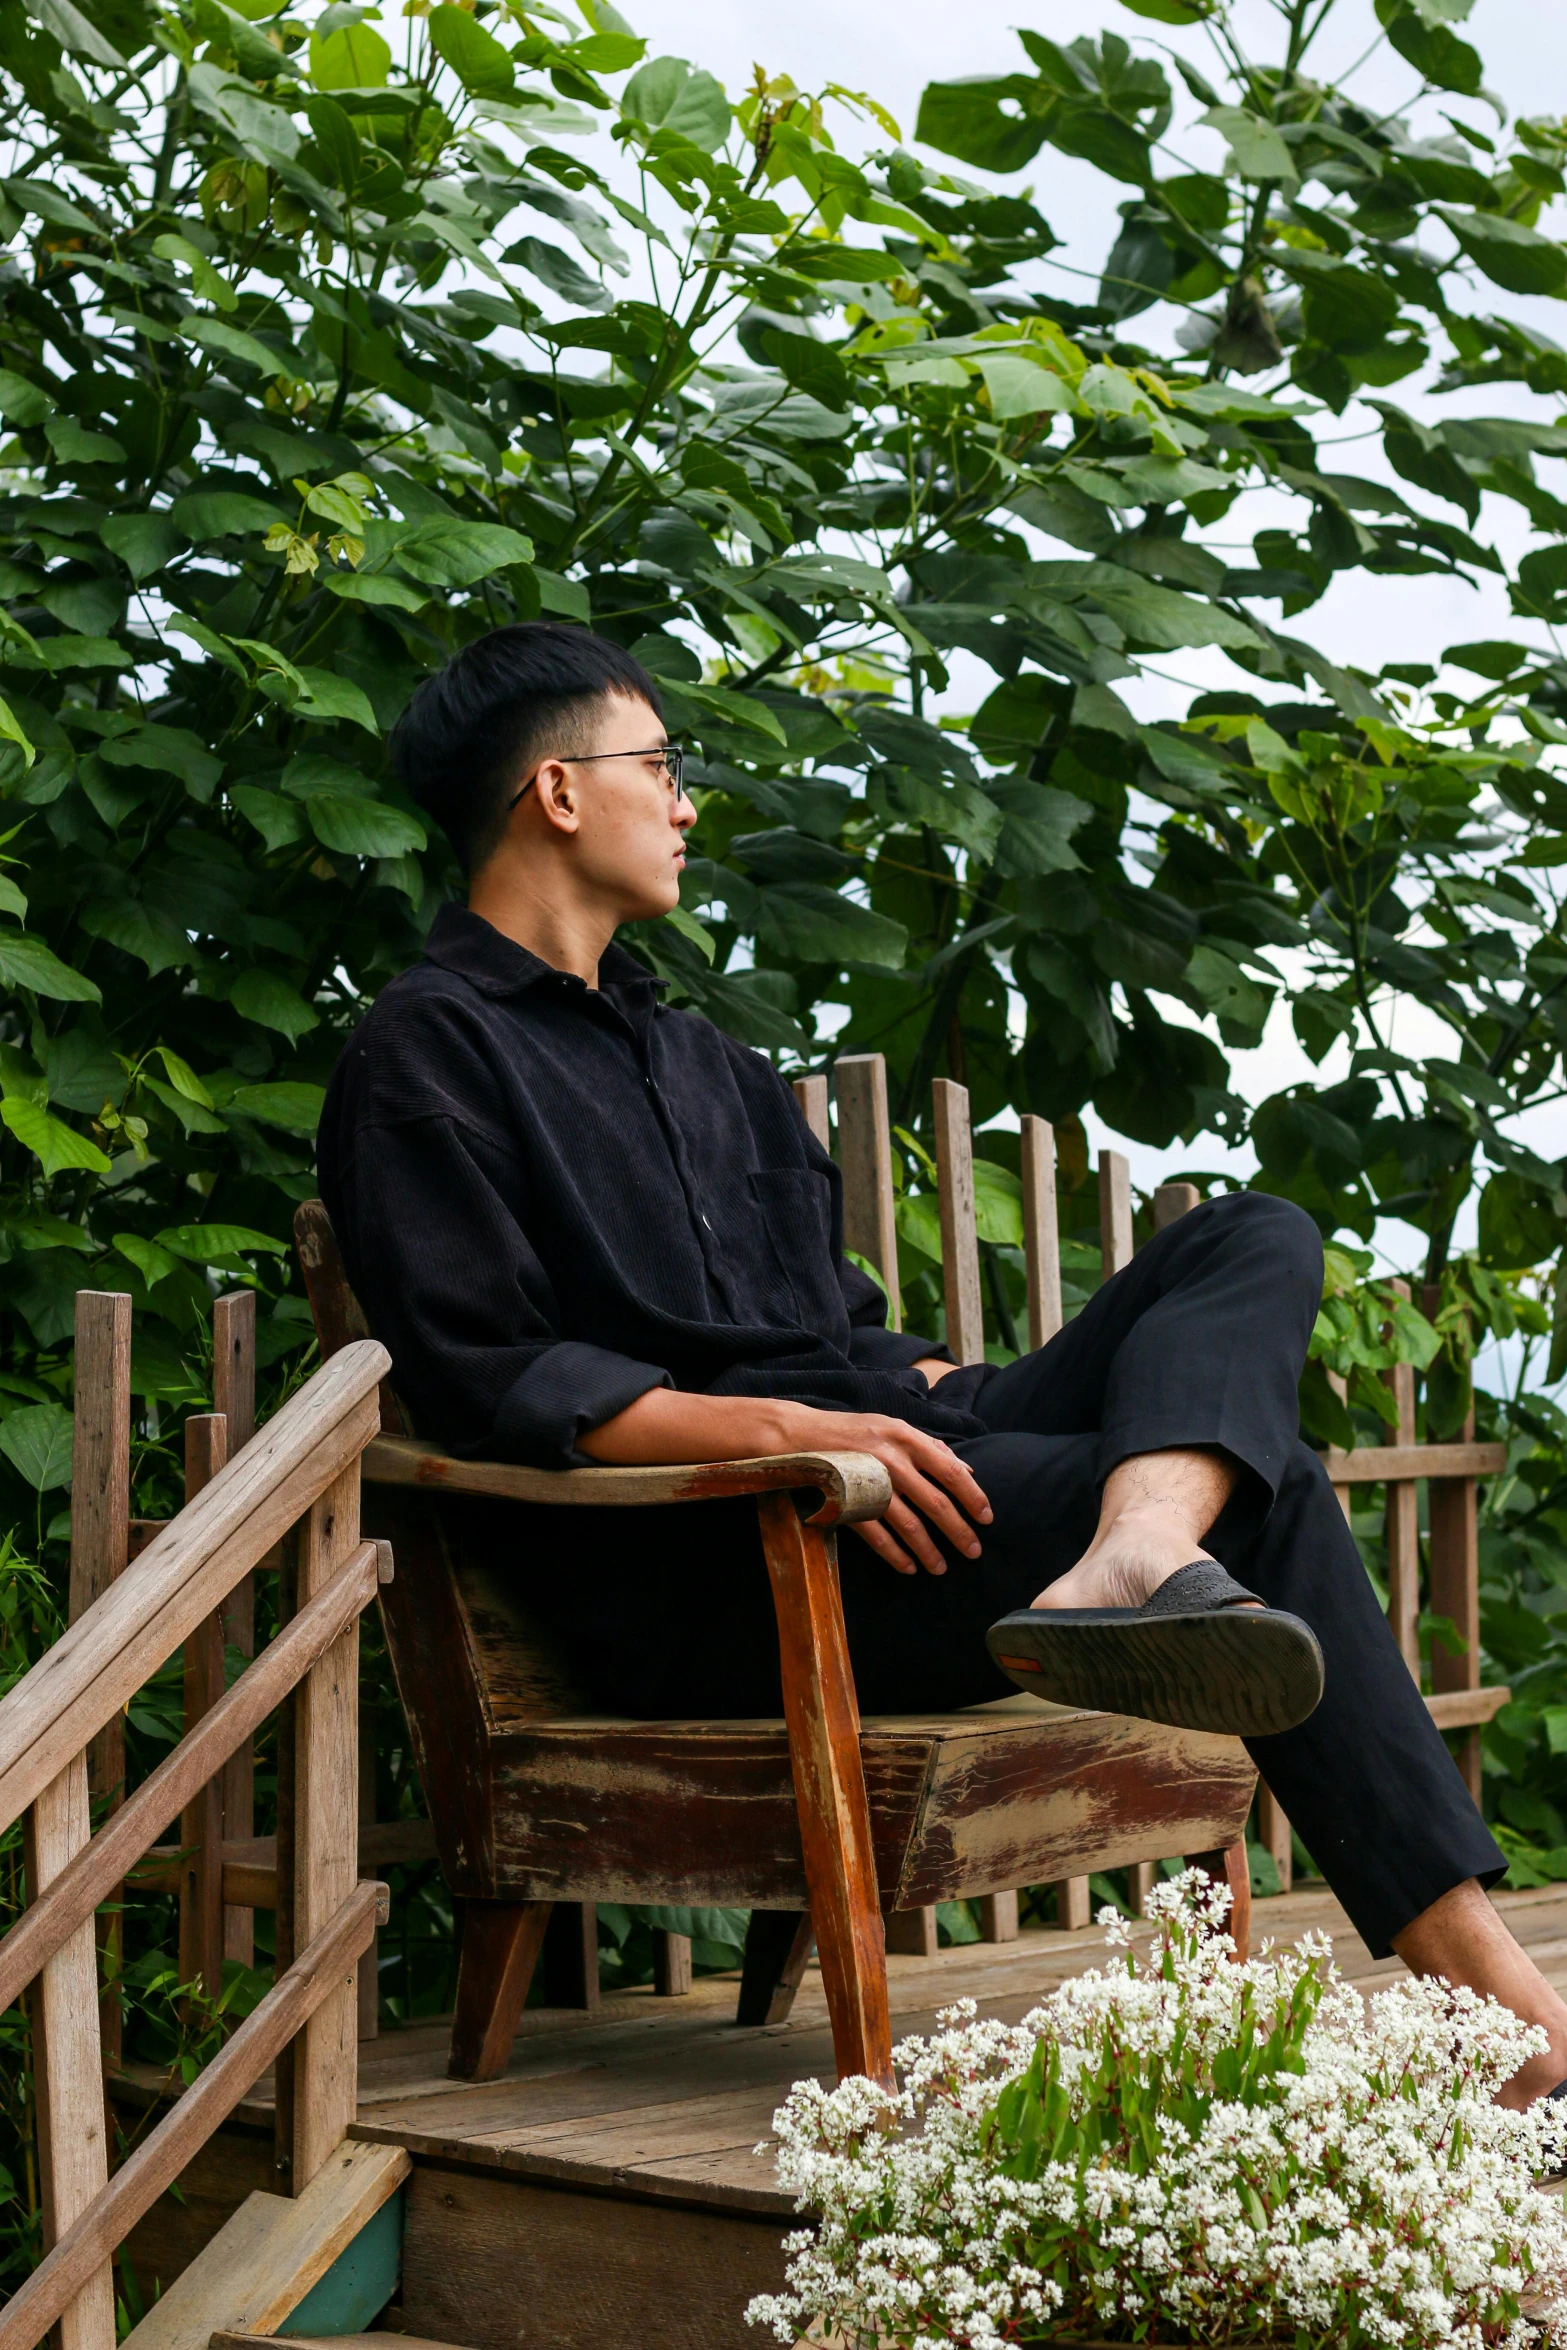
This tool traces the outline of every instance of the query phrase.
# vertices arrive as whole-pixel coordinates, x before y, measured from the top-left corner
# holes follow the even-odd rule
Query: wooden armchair
[[[928,1916],[936,1902],[1052,1880],[1084,1888],[1087,1873],[1184,1850],[1229,1879],[1243,1913],[1247,1885],[1242,1837],[1256,1776],[1239,1742],[1017,1698],[947,1714],[860,1720],[844,1633],[833,1529],[876,1514],[888,1496],[884,1469],[870,1457],[826,1452],[677,1468],[593,1468],[562,1472],[452,1459],[417,1437],[395,1395],[382,1387],[382,1433],[365,1454],[364,1528],[394,1544],[397,1577],[380,1595],[392,1663],[447,1882],[462,1906],[462,1935],[450,2072],[483,2080],[503,2071],[555,1905],[581,1905],[555,1924],[569,1928],[579,1998],[590,2002],[596,1982],[594,1903],[611,1900],[751,1908],[738,2021],[782,2020],[816,1941],[840,2072],[892,2078],[883,1914]],[[586,1709],[557,1648],[524,1606],[514,1563],[527,1544],[560,1543],[558,1505],[639,1506],[754,1494],[780,1634],[784,1719],[662,1722],[607,1717]],[[840,1123],[852,1246],[888,1265],[885,1095],[879,1062],[840,1063]],[[309,1201],[296,1214],[296,1240],[324,1358],[366,1331],[322,1203]],[[961,1087],[938,1094],[945,1208],[963,1234],[967,1106]],[[1060,1308],[1051,1185],[1051,1260],[1031,1247],[1031,1294]],[[477,1498],[516,1505],[515,1534],[497,1543],[495,1510],[475,1509]],[[801,1081],[805,1114],[825,1124],[825,1079]],[[973,1179],[967,1178],[966,1231],[972,1249]]]

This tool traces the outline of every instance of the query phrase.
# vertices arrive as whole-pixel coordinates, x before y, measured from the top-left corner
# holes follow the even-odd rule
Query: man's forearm
[[[617,1415],[578,1438],[578,1450],[605,1464],[675,1464],[762,1456],[792,1450],[807,1439],[791,1432],[793,1420],[801,1416],[801,1407],[771,1398],[724,1398],[666,1388],[650,1389]]]

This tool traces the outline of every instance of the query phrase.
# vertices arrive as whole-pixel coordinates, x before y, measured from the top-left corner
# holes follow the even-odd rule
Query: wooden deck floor
[[[795,2216],[758,2147],[788,2086],[805,2075],[832,2078],[831,2047],[819,1974],[812,1966],[786,2025],[741,2031],[732,2023],[736,1978],[701,1977],[689,1996],[670,2001],[640,1990],[611,1999],[593,2015],[536,2009],[527,2013],[507,2076],[484,2086],[458,2086],[445,2077],[446,2027],[433,2024],[389,2033],[362,2047],[358,2137],[404,2144],[416,2159],[406,2218],[402,2322],[409,2333],[494,2350],[730,2350],[762,2341],[741,2322],[746,2299],[781,2280],[780,2238]],[[1081,1934],[1036,1930],[1005,1946],[974,1945],[888,1962],[895,2036],[932,2030],[937,2010],[960,1996],[1015,2022],[1051,1987],[1101,1961],[1104,1941],[1097,1927]],[[1329,1895],[1311,1890],[1254,1905],[1253,1945],[1320,1927],[1331,1933],[1342,1971],[1368,1988],[1401,1972],[1396,1959],[1374,1965]],[[1500,1895],[1506,1920],[1548,1976],[1567,1993],[1567,1887]],[[271,2136],[264,2097],[235,2117],[250,2128],[257,2163]]]

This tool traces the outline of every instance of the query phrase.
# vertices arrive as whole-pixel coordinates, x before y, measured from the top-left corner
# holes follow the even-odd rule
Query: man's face
[[[680,875],[684,867],[684,835],[696,818],[690,802],[673,791],[660,756],[667,737],[662,722],[641,698],[616,694],[605,698],[589,727],[580,753],[541,763],[541,780],[552,783],[557,763],[565,777],[553,787],[555,801],[568,804],[576,819],[574,862],[583,880],[601,894],[617,923],[663,916],[678,903]]]

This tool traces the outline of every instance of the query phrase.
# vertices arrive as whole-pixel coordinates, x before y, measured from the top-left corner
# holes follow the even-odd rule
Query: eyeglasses
[[[658,772],[668,787],[676,804],[683,797],[684,748],[670,743],[640,751],[623,751],[560,758],[558,763],[565,765],[594,763],[614,759],[635,758],[658,761]],[[510,814],[526,795],[537,779],[536,775],[529,777],[507,806],[506,813]]]

